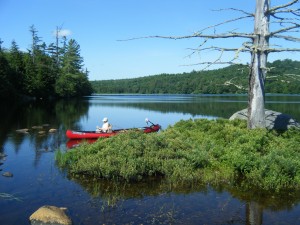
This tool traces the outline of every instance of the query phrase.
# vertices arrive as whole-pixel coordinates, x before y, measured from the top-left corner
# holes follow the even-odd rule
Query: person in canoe
[[[102,120],[103,122],[103,123],[102,127],[99,127],[97,126],[96,132],[100,132],[98,133],[103,132],[108,133],[112,132],[112,125],[108,123],[108,118],[106,117]]]

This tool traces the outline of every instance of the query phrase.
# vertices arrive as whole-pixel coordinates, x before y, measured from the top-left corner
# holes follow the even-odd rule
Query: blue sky
[[[176,73],[189,72],[193,70],[201,70],[203,66],[193,66],[193,64],[203,61],[210,61],[216,59],[220,53],[208,52],[190,55],[190,48],[195,48],[201,43],[200,39],[171,40],[165,39],[141,39],[129,41],[117,41],[131,38],[155,35],[172,36],[190,35],[206,27],[240,16],[230,11],[217,12],[212,10],[228,8],[232,7],[242,9],[253,13],[255,5],[255,0],[212,0],[208,1],[200,0],[153,0],[149,1],[143,0],[87,0],[0,0],[0,37],[3,42],[3,47],[9,48],[12,40],[16,41],[21,51],[30,48],[31,40],[29,28],[33,24],[38,31],[38,35],[47,45],[55,41],[53,34],[57,26],[62,28],[68,34],[68,38],[74,38],[81,46],[81,55],[84,59],[84,65],[90,71],[89,80],[99,80],[129,78],[168,73]],[[249,19],[243,22],[233,23],[217,29],[218,33],[225,31],[236,29],[240,32],[253,32],[253,22]],[[207,46],[215,45],[232,46],[238,47],[241,41],[234,39],[229,40],[216,40]],[[276,57],[269,56],[269,60],[289,58],[294,59],[299,58],[299,53],[275,55]],[[241,62],[248,62],[250,55],[241,55]],[[283,0],[274,0],[275,3],[288,2]]]

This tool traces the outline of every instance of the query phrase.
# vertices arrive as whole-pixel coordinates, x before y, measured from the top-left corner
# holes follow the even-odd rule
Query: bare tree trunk
[[[56,28],[56,46],[54,47],[56,47],[55,51],[56,57],[56,64],[58,67],[59,63],[59,45],[58,47],[59,43],[59,33],[61,29],[57,27]]]
[[[252,52],[249,79],[248,109],[248,128],[252,129],[259,128],[263,128],[266,126],[265,117],[265,99],[264,84],[267,70],[266,69],[267,59],[269,44],[269,22],[270,18],[268,13],[270,5],[270,0],[256,0],[255,25],[254,31],[255,37],[254,39]]]

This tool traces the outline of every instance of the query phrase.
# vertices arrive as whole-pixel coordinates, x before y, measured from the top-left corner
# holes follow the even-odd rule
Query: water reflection
[[[3,104],[3,106],[0,110],[0,122],[1,126],[0,139],[0,146],[4,146],[8,142],[17,154],[25,143],[26,146],[30,142],[30,148],[35,151],[36,162],[37,164],[42,153],[53,152],[66,142],[65,132],[66,128],[70,126],[80,128],[78,121],[80,118],[87,114],[89,105],[88,102],[80,100],[65,101],[61,100],[62,101],[48,101],[26,102],[22,104]],[[26,129],[26,132],[16,132],[21,129]],[[49,130],[54,128],[55,132]]]
[[[271,224],[272,218],[264,217],[264,212],[291,210],[300,201],[300,194],[296,192],[282,193],[262,193],[255,190],[244,190],[226,185],[218,186],[198,184],[188,184],[184,183],[176,184],[169,183],[162,179],[148,179],[138,183],[113,182],[105,180],[93,179],[76,175],[68,178],[78,183],[93,197],[92,204],[102,209],[104,215],[112,210],[118,211],[126,208],[128,204],[131,205],[138,201],[139,211],[145,213],[144,218],[151,214],[148,219],[157,223],[166,224],[171,222],[171,224],[203,224],[233,224],[239,224],[254,225]],[[114,223],[120,223],[124,222],[124,218],[114,218]],[[164,204],[160,210],[156,199],[165,199],[159,202]],[[156,205],[159,208],[152,208],[149,212],[149,202]],[[151,224],[150,221],[142,220],[142,224]],[[127,212],[131,219],[134,216]],[[290,224],[288,218],[286,218],[287,224]],[[170,214],[172,214],[172,221],[170,221]],[[128,224],[134,221],[127,220]],[[139,222],[139,220],[135,220],[134,222]],[[131,213],[139,213],[135,211]]]
[[[216,117],[229,118],[234,113],[247,107],[248,98],[247,95],[148,95],[124,95],[120,96],[116,95],[95,95],[89,98],[90,104],[97,106],[103,105],[104,106],[114,106],[130,108],[137,108],[147,110],[158,111],[162,113],[170,113],[174,112],[177,113],[190,114],[193,116],[200,115],[204,115]],[[300,117],[298,113],[300,106],[300,95],[266,95],[266,108],[272,110],[292,115],[296,119],[300,121]]]
[[[14,177],[9,180],[0,176],[0,193],[8,193],[24,199],[22,203],[8,202],[0,198],[0,224],[28,224],[28,216],[41,205],[50,204],[67,207],[75,224],[207,224],[295,224],[299,222],[300,209],[298,205],[300,200],[300,193],[291,192],[278,194],[258,191],[246,191],[236,187],[193,184],[170,184],[161,179],[146,180],[140,183],[115,183],[103,180],[91,179],[84,177],[66,177],[65,173],[55,166],[54,153],[58,148],[65,149],[67,141],[65,134],[66,129],[93,130],[104,116],[109,116],[116,128],[143,126],[145,117],[149,117],[156,123],[162,123],[164,129],[182,119],[197,118],[211,118],[222,117],[227,118],[237,111],[247,107],[247,96],[222,95],[216,96],[184,95],[144,95],[140,96],[132,95],[100,95],[74,100],[28,102],[20,104],[11,103],[7,104],[3,103],[0,109],[0,151],[8,155],[0,169],[13,172]],[[267,96],[266,108],[289,114],[299,120],[299,110],[300,96]],[[15,130],[28,128],[28,133],[20,133]],[[49,132],[50,128],[57,129],[54,133]]]
[[[263,224],[263,207],[258,204],[259,203],[253,202],[252,201],[246,204],[246,216],[247,225],[259,225]]]

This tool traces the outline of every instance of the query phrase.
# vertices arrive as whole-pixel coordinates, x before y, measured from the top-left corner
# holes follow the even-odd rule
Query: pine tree
[[[0,81],[1,79],[0,86],[0,99],[11,99],[12,95],[16,93],[15,92],[12,84],[10,81],[11,68],[10,67],[8,61],[5,56],[3,51],[1,49],[0,54]]]
[[[62,72],[61,76],[57,80],[55,89],[57,94],[60,96],[71,97],[77,96],[88,95],[92,93],[92,89],[87,77],[87,71],[83,72],[82,68],[83,66],[83,59],[80,54],[80,46],[74,39],[70,39],[67,45],[62,48],[62,52],[65,54],[62,57]],[[64,43],[66,44],[66,39],[64,39]]]
[[[83,61],[82,57],[80,55],[80,46],[74,39],[70,39],[66,48],[66,51],[63,58],[63,65],[62,69],[64,74],[69,74],[67,73],[74,74],[79,73],[82,71]]]
[[[16,42],[13,40],[11,44],[11,48],[10,48],[8,57],[10,66],[12,70],[11,76],[12,82],[19,93],[23,93],[23,87],[24,75],[25,71],[23,55],[18,46]]]

